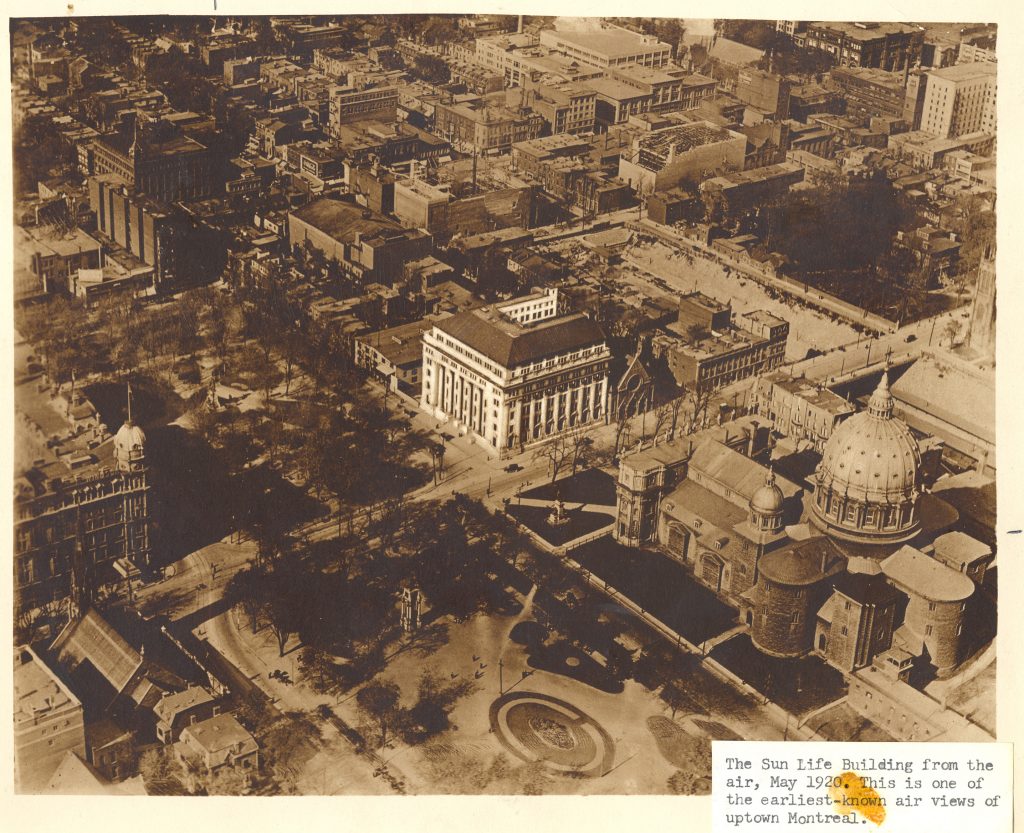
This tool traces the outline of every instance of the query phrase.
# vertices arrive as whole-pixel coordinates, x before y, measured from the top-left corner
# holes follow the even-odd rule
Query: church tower
[[[129,382],[128,389],[127,419],[114,437],[114,454],[116,470],[121,473],[120,489],[123,495],[123,515],[125,551],[137,566],[148,565],[151,557],[150,544],[150,515],[148,469],[145,452],[146,437],[141,427],[134,423],[132,412],[132,394]]]

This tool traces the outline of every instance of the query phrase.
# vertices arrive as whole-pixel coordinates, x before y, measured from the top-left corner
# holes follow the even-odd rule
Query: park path
[[[268,696],[278,711],[314,712],[321,703],[333,707],[334,701],[327,695],[318,695],[301,682],[288,685],[267,676],[274,669],[288,670],[293,681],[298,679],[296,657],[299,645],[294,643],[285,658],[278,657],[276,642],[265,633],[253,634],[233,608],[219,610],[219,604],[227,578],[223,567],[213,568],[218,565],[217,554],[223,555],[227,546],[245,551],[245,546],[221,544],[194,552],[180,562],[181,572],[197,582],[203,596],[201,607],[179,618],[178,622],[188,619],[196,635],[203,637],[244,675],[250,684],[257,687]],[[356,753],[341,721],[329,720],[323,723],[323,746],[296,776],[299,786],[313,794],[335,794],[341,790],[348,794],[393,794],[388,781],[373,774],[380,762],[376,756],[363,757]],[[205,610],[216,614],[201,623],[193,620]]]

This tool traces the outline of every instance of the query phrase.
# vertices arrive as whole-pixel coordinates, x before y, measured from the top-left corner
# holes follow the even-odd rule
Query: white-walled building
[[[956,138],[967,134],[996,132],[996,89],[997,67],[996,63],[973,63],[969,64],[958,64],[928,72],[922,110],[920,129],[942,138]]]
[[[420,406],[437,419],[453,422],[456,428],[470,433],[482,444],[499,453],[554,436],[574,426],[595,423],[605,418],[610,352],[600,327],[582,314],[564,314],[560,308],[557,290],[552,289],[462,313],[437,323],[423,338],[423,384]]]

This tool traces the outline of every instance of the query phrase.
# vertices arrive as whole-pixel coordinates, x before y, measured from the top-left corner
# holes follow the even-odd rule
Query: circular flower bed
[[[528,724],[541,739],[552,746],[565,750],[571,749],[576,745],[568,729],[562,724],[547,717],[535,716],[528,719]]]

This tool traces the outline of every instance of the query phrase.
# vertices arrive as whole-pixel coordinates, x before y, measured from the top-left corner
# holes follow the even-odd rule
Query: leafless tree
[[[629,440],[631,428],[629,417],[625,416],[624,414],[620,414],[615,424],[615,428],[613,453],[616,457]]]
[[[677,430],[681,413],[684,405],[684,398],[680,396],[673,399],[668,403],[670,410],[670,433],[674,436]]]
[[[653,434],[655,442],[657,442],[657,438],[666,430],[672,421],[673,416],[672,411],[672,402],[667,402],[658,406],[654,411],[654,419]]]
[[[566,463],[570,460],[572,452],[572,445],[568,434],[563,433],[537,448],[533,455],[534,460],[547,460],[548,469],[551,475],[551,483],[555,482]]]
[[[582,425],[575,425],[566,436],[570,446],[571,474],[575,474],[579,466],[586,462],[593,447],[594,441],[590,430]]]
[[[705,424],[708,408],[712,398],[713,392],[709,387],[696,384],[688,388],[684,397],[683,418],[686,434],[691,434],[703,428]]]

